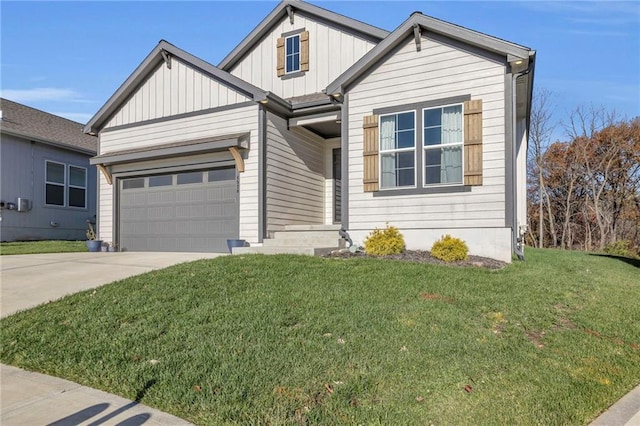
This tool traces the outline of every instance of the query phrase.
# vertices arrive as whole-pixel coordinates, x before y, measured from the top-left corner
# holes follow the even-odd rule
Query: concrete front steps
[[[262,246],[250,247],[235,247],[232,251],[233,254],[295,254],[315,256],[323,255],[340,248],[343,248],[345,243],[339,236],[340,225],[285,225],[283,231],[275,231],[272,238],[264,239]]]

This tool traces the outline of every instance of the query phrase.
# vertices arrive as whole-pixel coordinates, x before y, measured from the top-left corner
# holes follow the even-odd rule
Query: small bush
[[[613,243],[607,244],[604,249],[604,252],[608,254],[626,257],[632,258],[636,258],[637,255],[632,245],[631,241],[627,240],[620,240]]]
[[[431,249],[431,255],[435,258],[442,260],[446,262],[451,262],[461,260],[466,260],[468,255],[468,248],[465,242],[459,238],[455,238],[449,235],[444,235],[442,238],[434,243]]]
[[[369,255],[380,256],[403,253],[405,249],[405,243],[403,237],[397,227],[387,225],[385,229],[379,229],[377,228],[372,231],[364,242],[364,246],[365,252]]]

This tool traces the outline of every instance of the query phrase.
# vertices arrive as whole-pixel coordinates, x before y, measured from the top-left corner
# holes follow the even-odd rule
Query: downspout
[[[517,154],[516,150],[518,134],[517,131],[517,92],[516,94],[517,79],[532,72],[532,63],[530,62],[526,70],[515,74],[512,77],[512,134],[513,140],[512,139],[511,161],[515,172],[516,169]],[[523,240],[519,235],[517,222],[518,198],[518,190],[517,185],[513,184],[512,189],[513,204],[514,212],[511,225],[512,229],[512,246],[515,253],[519,260],[524,261]],[[514,173],[514,178],[516,178],[516,173]]]

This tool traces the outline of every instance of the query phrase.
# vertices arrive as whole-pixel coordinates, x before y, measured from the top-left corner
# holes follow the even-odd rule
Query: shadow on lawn
[[[600,254],[592,253],[591,256],[605,257],[619,260],[629,264],[637,268],[640,268],[640,259],[636,259],[627,257],[608,254]]]

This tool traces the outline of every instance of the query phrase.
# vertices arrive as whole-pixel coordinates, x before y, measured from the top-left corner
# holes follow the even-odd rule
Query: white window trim
[[[285,74],[291,74],[301,72],[302,67],[301,60],[302,62],[301,50],[302,46],[301,35],[300,33],[285,37],[285,46],[284,44],[285,52],[285,61],[284,66],[285,70]],[[290,54],[287,49],[288,44],[287,41],[298,36],[298,52]],[[287,70],[287,58],[290,56],[295,56],[296,54],[298,57],[298,69]]]
[[[70,191],[66,190],[67,197],[65,199],[68,208],[75,209],[87,209],[88,193],[88,187],[87,183],[88,179],[88,172],[87,168],[80,166],[73,165],[69,164],[67,167],[67,188],[84,189],[84,206],[82,207],[74,206],[70,206],[68,198]],[[84,186],[72,185],[70,177],[71,167],[79,169],[84,170]]]
[[[450,104],[445,104],[421,109],[422,119],[422,126],[420,140],[422,148],[421,152],[422,158],[422,184],[424,188],[452,186],[459,186],[464,184],[464,142],[465,138],[464,129],[464,103],[454,103]],[[461,142],[455,143],[451,143],[429,146],[424,146],[424,131],[426,127],[424,121],[424,112],[429,110],[442,109],[452,106],[457,106],[461,106],[462,122],[462,133]],[[462,174],[460,182],[444,183],[426,184],[426,150],[434,150],[450,146],[461,146],[461,155],[462,159],[461,162]]]
[[[413,189],[417,188],[417,159],[416,155],[418,138],[417,137],[417,110],[404,110],[406,111],[401,111],[384,114],[380,114],[378,118],[378,168],[379,174],[378,179],[380,191],[392,191],[400,189]],[[407,113],[413,113],[414,123],[413,122],[414,136],[414,144],[413,148],[404,148],[389,150],[385,150],[381,149],[381,141],[382,133],[381,126],[383,117],[392,116],[396,116]],[[411,186],[399,186],[384,188],[382,185],[383,181],[382,158],[383,154],[393,153],[397,153],[399,152],[414,152],[414,184]]]
[[[44,205],[52,207],[67,207],[66,201],[67,197],[67,167],[65,163],[63,163],[51,160],[45,160],[44,171],[45,180],[44,195]],[[63,188],[63,205],[55,204],[51,204],[47,203],[47,185],[51,185],[60,186]],[[61,184],[57,182],[53,182],[48,180],[48,174],[47,172],[49,163],[61,165],[63,166],[64,170],[63,176],[64,182]]]

